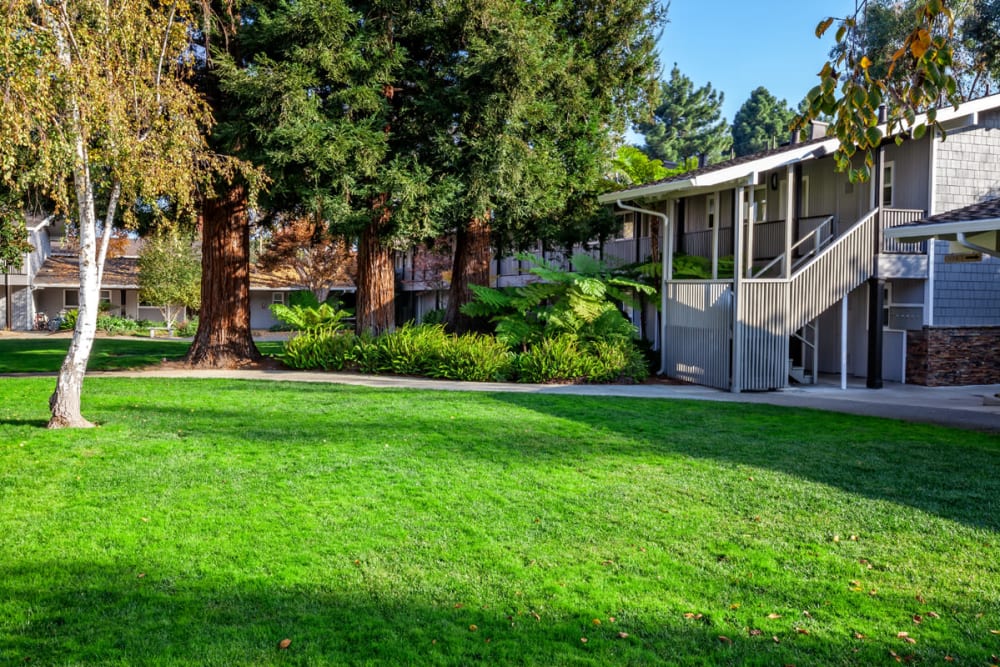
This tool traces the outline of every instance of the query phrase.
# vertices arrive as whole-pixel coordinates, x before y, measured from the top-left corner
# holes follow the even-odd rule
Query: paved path
[[[753,403],[810,408],[983,430],[1000,433],[1000,405],[984,405],[984,401],[1000,393],[1000,385],[931,388],[922,386],[887,383],[883,389],[871,390],[854,380],[845,391],[830,383],[796,387],[780,391],[734,394],[696,385],[543,385],[505,383],[475,383],[392,376],[371,376],[358,374],[275,370],[179,370],[91,373],[88,376],[116,376],[194,378],[221,378],[344,384],[383,388],[407,388],[458,391],[505,392],[596,396],[616,396],[655,399],[677,399]]]

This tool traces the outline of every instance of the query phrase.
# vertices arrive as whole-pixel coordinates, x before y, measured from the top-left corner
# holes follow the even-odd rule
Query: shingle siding
[[[962,263],[948,263],[944,260],[949,252],[949,243],[938,241],[935,248],[934,321],[935,326],[985,326],[1000,325],[1000,259],[987,258],[980,262]]]
[[[944,141],[937,141],[937,166],[935,178],[937,191],[934,214],[940,213],[971,204],[990,198],[1000,196],[1000,160],[996,159],[1000,152],[1000,114],[992,112],[981,114],[978,125],[950,131]]]

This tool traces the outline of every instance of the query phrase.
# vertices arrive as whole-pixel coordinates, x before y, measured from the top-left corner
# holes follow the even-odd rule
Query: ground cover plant
[[[158,364],[164,361],[178,361],[182,359],[191,345],[188,341],[120,337],[116,338],[97,338],[87,368],[92,371],[134,369]],[[0,373],[52,373],[57,372],[66,354],[71,339],[51,336],[40,336],[29,338],[0,338]],[[266,341],[257,344],[262,353],[272,355],[280,352],[281,343]]]
[[[0,387],[0,664],[545,664],[814,665],[939,664],[987,664],[1000,650],[1000,506],[1000,445],[995,436],[861,417],[764,406],[526,394],[447,393],[229,380],[87,379],[83,408],[101,427],[84,431],[46,431],[49,378],[5,378]]]

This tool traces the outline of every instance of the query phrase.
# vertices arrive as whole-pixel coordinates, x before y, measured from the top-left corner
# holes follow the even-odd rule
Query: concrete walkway
[[[382,388],[399,388],[459,391],[500,392],[595,396],[614,396],[653,399],[680,399],[767,404],[791,407],[799,407],[938,424],[1000,433],[1000,405],[984,405],[986,401],[1000,392],[1000,385],[931,388],[922,386],[887,383],[882,390],[866,389],[862,380],[852,382],[845,391],[829,382],[769,392],[735,394],[695,385],[541,385],[506,383],[475,383],[392,376],[373,376],[345,373],[272,370],[157,370],[92,373],[88,376],[202,378],[218,378],[343,384]]]

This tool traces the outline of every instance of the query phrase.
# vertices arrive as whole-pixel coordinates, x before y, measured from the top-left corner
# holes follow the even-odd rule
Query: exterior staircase
[[[775,262],[794,261],[793,270],[788,278],[750,278],[740,282],[733,332],[734,356],[740,359],[740,364],[734,364],[733,384],[741,390],[754,391],[776,389],[785,387],[790,376],[799,381],[813,381],[804,368],[794,369],[788,364],[790,339],[796,335],[815,351],[815,319],[873,275],[875,259],[875,242],[879,221],[874,209],[836,238],[813,239],[814,248],[796,260],[792,257],[778,257]],[[806,236],[796,246],[810,243],[810,236]],[[808,332],[811,327],[812,333],[811,343]]]

